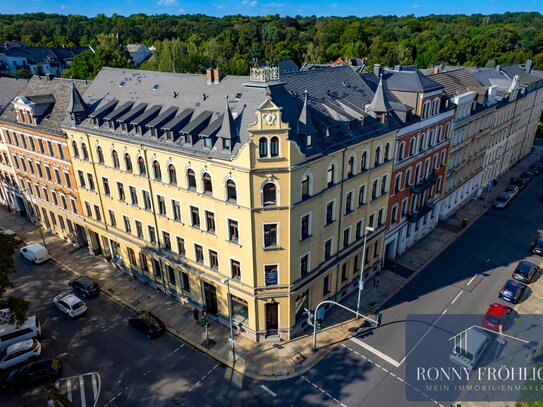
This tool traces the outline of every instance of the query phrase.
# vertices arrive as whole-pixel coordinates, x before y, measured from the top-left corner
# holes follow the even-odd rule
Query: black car
[[[7,373],[3,378],[1,382],[2,386],[6,388],[11,388],[24,387],[47,383],[51,382],[61,377],[63,368],[63,365],[61,361],[57,359],[50,359],[46,360],[42,360],[29,363],[22,367]]]
[[[542,256],[543,256],[543,239],[541,238],[537,238],[532,244],[530,250],[532,254],[536,254]]]
[[[510,180],[510,184],[513,185],[518,186],[520,190],[524,189],[528,183],[528,181],[526,178],[522,178],[518,177],[520,178],[513,178]]]
[[[540,269],[537,265],[527,261],[522,261],[518,263],[518,264],[513,273],[512,277],[517,280],[526,283],[530,283],[534,277]]]
[[[525,180],[526,183],[530,181],[532,179],[533,175],[531,172],[527,171],[526,171],[519,175],[521,176],[517,177],[522,180]]]
[[[528,169],[528,171],[534,175],[539,175],[539,174],[543,168],[543,163],[538,162],[534,162]]]
[[[73,291],[82,295],[86,298],[91,298],[99,295],[100,291],[99,285],[94,281],[90,277],[82,276],[77,278],[70,280],[68,284],[73,290]]]
[[[139,311],[133,315],[129,319],[129,325],[135,328],[146,335],[149,339],[157,337],[165,333],[165,326],[161,320],[150,312],[143,311]]]

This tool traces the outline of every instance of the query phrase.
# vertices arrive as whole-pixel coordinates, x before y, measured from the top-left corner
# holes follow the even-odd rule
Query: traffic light
[[[322,321],[318,320],[317,319],[315,327],[317,332],[319,332],[321,329],[321,322]]]
[[[199,322],[202,327],[205,327],[206,326],[208,322],[206,317],[205,315],[201,315],[199,319]]]
[[[380,326],[381,323],[382,315],[380,312],[378,312],[375,314],[376,326]]]

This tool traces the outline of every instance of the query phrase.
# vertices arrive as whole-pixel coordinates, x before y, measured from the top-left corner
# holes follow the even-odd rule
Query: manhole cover
[[[299,364],[303,362],[306,358],[307,357],[305,357],[299,353],[297,353],[292,356],[291,357],[292,361],[293,359],[295,363]]]
[[[273,347],[273,348],[278,349],[283,349],[283,345],[278,344],[274,344]]]

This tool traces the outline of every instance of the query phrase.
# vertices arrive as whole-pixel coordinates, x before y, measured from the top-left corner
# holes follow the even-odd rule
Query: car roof
[[[536,266],[532,263],[528,261],[520,261],[517,266],[517,270],[522,271],[529,271]]]
[[[43,245],[36,243],[25,246],[24,248],[34,250],[39,250],[46,249]]]
[[[507,311],[507,307],[499,303],[494,303],[490,305],[488,311],[487,309],[487,314],[498,315],[502,315],[506,313]]]
[[[63,296],[59,298],[59,300],[63,300],[65,302],[70,306],[71,306],[80,302],[82,301],[76,296],[72,293],[64,293],[64,295]]]
[[[504,288],[513,291],[518,289],[521,288],[522,284],[514,280],[510,279],[508,280],[507,280],[504,286]]]
[[[507,198],[511,195],[510,194],[506,192],[503,192],[499,194],[498,197],[498,198],[502,197],[500,198]]]
[[[7,350],[7,354],[15,353],[15,352],[32,348],[33,343],[33,339],[27,339],[8,346]]]
[[[539,245],[543,245],[543,238],[537,238],[536,240],[536,244]]]
[[[141,319],[155,324],[161,322],[160,319],[153,314],[147,311],[139,311],[132,317],[135,318]]]
[[[81,276],[74,279],[74,281],[76,281],[85,285],[91,285],[95,283],[95,281],[90,278],[86,276]]]

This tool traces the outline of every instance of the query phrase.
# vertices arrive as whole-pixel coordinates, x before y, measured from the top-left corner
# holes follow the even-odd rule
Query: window
[[[374,227],[374,222],[375,214],[371,214],[369,217],[368,226],[370,227]]]
[[[83,189],[84,188],[86,187],[86,183],[85,179],[84,174],[81,170],[78,170],[78,174],[80,185]],[[47,166],[46,169],[48,168]]]
[[[379,254],[379,241],[376,241],[374,247],[374,258],[378,256]]]
[[[388,189],[388,177],[389,176],[385,175],[382,177],[381,184],[381,195],[383,195],[387,193]]]
[[[64,172],[65,183],[67,187],[71,189],[72,187],[71,179],[70,176],[69,172]],[[41,167],[37,167],[39,168],[40,175],[41,177]]]
[[[139,156],[137,161],[138,163],[139,175],[142,176],[146,176],[146,169],[145,162],[143,158],[144,157]]]
[[[110,224],[115,227],[117,226],[116,221],[115,213],[110,208],[108,211],[110,220]]]
[[[404,159],[405,153],[405,142],[401,142],[398,149],[398,156],[397,160],[400,161]]]
[[[341,281],[343,284],[346,280],[347,282],[347,273],[348,275],[347,268],[347,263],[344,263],[342,266],[341,277]]]
[[[73,214],[77,214],[78,212],[77,206],[76,202],[74,198],[70,198],[70,199],[72,210],[75,213]]]
[[[149,271],[149,267],[148,265],[147,258],[144,254],[140,253],[141,267],[143,272],[144,271]]]
[[[149,241],[154,244],[156,243],[156,232],[154,227],[150,225],[148,225]]]
[[[332,238],[326,240],[324,246],[324,259],[326,260],[330,258],[332,253]]]
[[[353,191],[349,191],[348,193],[347,191],[345,202],[345,214],[348,214],[352,212],[353,210]]]
[[[160,163],[159,162],[155,160],[153,163],[153,167],[154,179],[161,182],[162,178]]]
[[[120,166],[119,162],[118,153],[115,151],[117,150],[113,150],[111,154],[112,158],[112,163],[113,167],[118,169]]]
[[[390,218],[391,220],[391,224],[395,224],[397,220],[398,204],[396,204],[392,207],[391,214]]]
[[[45,151],[44,148],[43,140],[38,138],[37,140],[38,144],[39,150],[40,153],[44,154]],[[9,143],[11,143],[11,139],[9,135],[9,132],[6,131],[7,135],[8,135]],[[59,151],[61,150],[59,147]]]
[[[42,178],[43,178],[43,171],[40,163],[38,162],[36,162],[36,167],[38,174],[39,177]],[[6,158],[6,162],[7,164],[7,160]]]
[[[375,151],[375,157],[374,166],[377,167],[380,163],[380,153],[381,149],[378,145]]]
[[[76,141],[72,141],[72,149],[73,155],[75,158],[79,158],[79,152]]]
[[[101,216],[99,207],[96,205],[94,205],[94,207],[95,217],[97,221],[101,221]]]
[[[147,191],[142,190],[142,193],[144,205],[144,209],[147,210],[151,210],[152,205],[151,202],[150,193]]]
[[[82,158],[85,160],[89,160],[89,156],[87,148],[85,143],[82,143],[81,146],[82,154]],[[51,155],[52,153],[52,146],[49,141],[49,148]]]
[[[366,186],[365,184],[361,186],[360,186],[359,190],[358,199],[358,203],[359,207],[364,205],[366,202]]]
[[[352,156],[350,156],[348,160],[348,171],[347,175],[349,178],[353,176],[354,174],[354,157]]]
[[[385,146],[384,153],[384,161],[388,161],[390,157],[390,145],[388,142]]]
[[[413,137],[410,141],[409,155],[411,156],[415,154],[416,146],[416,139]]]
[[[384,209],[382,208],[380,209],[379,209],[378,213],[377,226],[381,226],[384,222]]]
[[[122,183],[118,182],[117,181],[118,199],[121,201],[125,201],[125,197],[124,186]]]
[[[206,224],[206,228],[207,232],[211,233],[215,233],[215,218],[214,213],[209,211],[205,211]]]
[[[68,207],[66,197],[65,195],[61,194],[61,200],[63,209],[68,210]],[[39,192],[39,190],[36,186],[36,191]]]
[[[301,257],[300,262],[300,270],[301,276],[302,278],[308,274],[309,272],[309,254],[305,254],[305,255]]]
[[[191,214],[192,226],[195,227],[199,228],[200,226],[200,220],[199,213],[199,209],[193,206],[190,207],[191,211]]]
[[[173,200],[170,202],[172,203],[172,207],[173,219],[180,222],[181,220],[181,214],[180,205],[179,201]]]
[[[97,159],[99,164],[103,164],[104,162],[103,150],[102,150],[101,146],[98,146],[96,150],[97,152]]]
[[[55,168],[54,170],[56,182],[59,184],[63,183],[62,182],[59,169]]]
[[[87,173],[87,176],[89,188],[92,192],[93,191],[95,190],[95,186],[94,182],[93,175],[89,173]]]
[[[47,180],[52,181],[51,170],[50,172],[50,167],[46,165],[45,168],[46,176]],[[25,165],[24,164],[24,160],[21,160],[21,164],[22,164],[24,170],[26,171]]]
[[[276,205],[276,187],[274,183],[270,182],[269,182],[264,185],[263,190],[263,206],[272,206]]]
[[[177,185],[177,178],[175,166],[173,164],[169,164],[168,169],[169,179],[169,183],[172,185]]]
[[[236,186],[235,182],[231,179],[229,179],[226,184],[227,194],[227,200],[236,201],[237,201],[237,195]]]
[[[191,169],[190,168],[187,172],[187,176],[188,186],[189,189],[196,189],[196,180],[194,171]]]
[[[309,175],[305,174],[302,179],[301,186],[301,193],[302,199],[305,199],[309,197],[310,195],[310,180]]]
[[[265,273],[265,282],[266,286],[279,284],[278,283],[278,266],[276,265],[265,265],[264,269]]]
[[[325,296],[329,294],[330,292],[330,276],[328,275],[326,276],[325,277],[323,283],[323,296]]]
[[[267,140],[265,137],[263,137],[259,139],[259,157],[262,158],[267,157],[268,153],[268,149]]]
[[[361,160],[361,172],[367,170],[367,155],[368,157],[367,151],[365,151],[362,153]]]
[[[55,191],[51,191],[51,197],[52,195],[54,205],[58,206],[58,200],[57,195]]]
[[[326,206],[326,216],[325,225],[328,225],[334,222],[334,201],[330,201],[332,202],[328,202]]]
[[[270,156],[273,157],[278,157],[279,155],[279,141],[278,137],[272,137],[270,141]]]
[[[131,233],[131,227],[130,220],[127,215],[123,215],[123,222],[124,224],[125,232],[130,233]],[[136,223],[138,223],[137,220]],[[141,237],[140,235],[139,237]]]
[[[201,245],[195,244],[194,243],[195,253],[195,258],[196,262],[203,263],[204,263],[204,259],[203,248]]]
[[[176,237],[177,245],[177,252],[181,255],[186,255],[185,243],[184,239],[178,236]]]
[[[311,235],[311,214],[305,214],[301,219],[301,236],[300,240],[304,240],[310,237]]]
[[[343,247],[344,249],[349,246],[350,242],[350,227],[346,229],[345,229],[343,233]]]
[[[164,196],[158,195],[157,196],[158,209],[159,215],[165,216],[166,214],[166,209],[165,200]]]
[[[356,224],[356,228],[355,233],[356,239],[358,239],[362,237],[362,228],[363,220],[358,220]]]
[[[379,180],[378,179],[373,181],[372,190],[372,200],[375,200],[377,197],[378,188],[378,184]]]
[[[327,183],[328,187],[332,186],[335,182],[335,167],[333,163],[331,163],[328,168],[327,173]]]
[[[48,146],[49,154],[51,157],[55,157],[55,154],[52,143],[49,139],[47,142]],[[83,155],[83,156],[87,158],[84,158],[88,160],[88,151],[87,151],[85,143],[82,143]],[[23,141],[25,148],[27,147],[23,136]]]
[[[176,281],[175,272],[172,266],[168,265],[166,265],[167,273],[168,277],[168,281],[170,285],[174,286],[176,285]]]
[[[171,251],[171,242],[170,235],[168,232],[164,231],[162,233],[163,242],[162,242],[164,249]]]
[[[138,203],[137,192],[135,187],[131,186],[129,186],[129,192],[131,199],[131,204],[133,205],[137,205]]]
[[[182,284],[182,289],[187,292],[190,292],[190,281],[187,273],[183,272],[181,272]]]
[[[235,260],[231,260],[231,274],[232,278],[234,278],[241,279],[241,271],[240,262]]]
[[[208,193],[211,194],[212,192],[212,181],[211,177],[208,173],[204,173],[203,176],[203,187],[204,193]]]
[[[126,170],[127,172],[132,173],[133,171],[132,163],[130,155],[127,152],[124,157]]]
[[[218,270],[219,267],[218,254],[217,252],[213,250],[209,250],[210,268],[217,270]]]
[[[400,192],[401,188],[401,173],[399,173],[398,175],[397,173],[395,180],[394,193],[396,193]]]
[[[409,187],[411,184],[411,182],[412,168],[408,168],[406,171],[405,184],[406,187]]]
[[[419,151],[422,151],[425,147],[425,137],[426,137],[425,133],[423,133],[420,135],[419,142]]]
[[[103,177],[102,176],[102,181],[103,185],[104,193],[106,196],[110,196],[110,191],[109,182],[107,178]]]
[[[267,248],[273,247],[277,247],[278,243],[277,237],[278,231],[277,224],[265,224],[264,227],[264,247]]]

